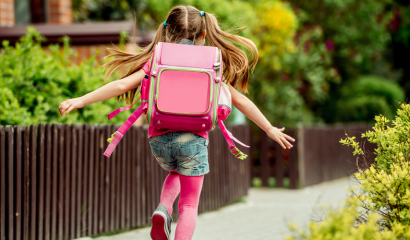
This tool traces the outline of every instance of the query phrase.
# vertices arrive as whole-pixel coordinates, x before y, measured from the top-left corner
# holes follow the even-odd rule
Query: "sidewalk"
[[[348,194],[346,190],[352,183],[346,178],[337,180],[298,190],[276,189],[251,189],[246,202],[232,205],[222,208],[219,210],[199,215],[193,240],[284,240],[289,233],[288,223],[293,222],[300,226],[305,226],[314,215],[312,210],[312,206],[318,206],[324,204],[330,204],[334,206],[340,206]],[[95,239],[99,240],[150,240],[150,228],[144,228],[108,237],[101,237]],[[172,224],[172,240],[174,237],[176,224]]]

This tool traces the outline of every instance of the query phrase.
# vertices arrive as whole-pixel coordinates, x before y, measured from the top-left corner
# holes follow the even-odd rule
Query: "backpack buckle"
[[[216,70],[220,68],[220,62],[216,62],[215,64],[214,62],[214,69]]]

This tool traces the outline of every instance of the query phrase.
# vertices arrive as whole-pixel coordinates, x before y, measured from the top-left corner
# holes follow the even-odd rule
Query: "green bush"
[[[357,222],[357,220],[362,214],[358,209],[359,202],[357,199],[351,198],[346,203],[343,208],[338,210],[332,209],[327,209],[326,218],[321,222],[311,222],[308,227],[309,231],[301,230],[294,224],[290,224],[290,228],[292,232],[292,236],[287,236],[285,240],[403,240],[410,239],[410,226],[404,226],[400,224],[394,224],[391,230],[380,230],[378,226],[379,215],[375,213],[369,214],[366,222]]]
[[[262,182],[261,178],[257,177],[256,177],[252,179],[252,185],[253,187],[258,188],[262,186]]]
[[[405,97],[404,92],[400,85],[395,82],[390,81],[389,79],[385,79],[377,76],[361,76],[356,80],[352,83],[348,85],[343,87],[342,93],[344,96],[361,95],[369,95],[380,96],[386,99],[386,100],[389,105],[393,105],[398,106],[397,102],[403,102]]]
[[[410,105],[402,104],[400,109],[398,109],[396,118],[392,122],[383,116],[377,116],[374,130],[366,132],[362,137],[366,137],[368,141],[377,145],[375,151],[376,155],[375,164],[372,164],[368,170],[361,170],[355,176],[360,180],[362,193],[357,196],[361,201],[361,207],[381,214],[383,218],[380,222],[381,228],[391,228],[393,223],[400,223],[406,225],[410,225],[410,164],[409,160],[410,148]],[[355,154],[364,155],[364,153],[357,142],[352,138],[347,138],[341,143],[351,146],[355,149]]]
[[[390,41],[390,36],[386,27],[392,17],[386,9],[387,5],[392,1],[384,0],[334,0],[314,1],[290,0],[291,4],[299,9],[301,21],[306,29],[316,26],[321,26],[324,32],[326,48],[330,50],[333,65],[341,74],[346,79],[359,75],[370,70],[371,64],[374,59],[380,57],[380,53],[386,48],[386,44]]]
[[[310,233],[308,234],[293,227],[294,235],[287,239],[410,239],[410,164],[409,160],[410,150],[410,104],[402,104],[393,122],[381,115],[375,117],[376,123],[372,130],[361,135],[370,142],[376,144],[377,148],[374,149],[376,155],[375,162],[367,169],[360,169],[355,175],[360,182],[359,190],[353,189],[342,210],[330,210],[326,219],[320,224],[312,222],[309,226]],[[365,157],[364,151],[354,137],[348,137],[339,141],[345,145],[352,146],[354,150],[353,154]]]
[[[35,29],[30,27],[27,32],[15,46],[9,46],[8,41],[3,41],[3,48],[0,55],[0,107],[0,125],[34,124],[42,122],[57,123],[120,123],[124,122],[128,114],[123,114],[108,122],[107,114],[124,104],[112,99],[86,106],[80,109],[73,110],[68,116],[60,117],[58,109],[60,103],[70,98],[79,97],[104,85],[104,73],[94,57],[78,65],[72,63],[70,59],[74,54],[70,47],[68,38],[63,38],[63,47],[54,44],[47,49],[41,48],[41,43],[44,39]]]
[[[347,83],[340,89],[340,97],[337,101],[337,119],[344,122],[353,121],[364,121],[369,122],[374,121],[374,115],[382,114],[389,119],[394,119],[394,112],[398,106],[397,102],[403,102],[405,97],[403,88],[396,83],[376,76],[362,76],[357,79]]]

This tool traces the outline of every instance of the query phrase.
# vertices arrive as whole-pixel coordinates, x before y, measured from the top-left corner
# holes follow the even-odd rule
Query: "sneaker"
[[[152,218],[152,226],[150,235],[153,240],[168,240],[170,239],[171,229],[172,218],[169,214],[167,208],[163,205],[159,205],[157,209],[154,212]]]

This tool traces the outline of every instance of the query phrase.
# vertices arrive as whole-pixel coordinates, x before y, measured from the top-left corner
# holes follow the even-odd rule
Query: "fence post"
[[[297,189],[298,168],[297,159],[297,152],[299,141],[300,138],[296,138],[297,129],[292,129],[289,133],[289,135],[295,139],[296,141],[290,143],[294,146],[289,150],[289,173],[290,185],[290,189]]]
[[[48,122],[45,126],[45,146],[44,144],[45,150],[45,180],[44,185],[45,191],[44,206],[45,204],[44,217],[44,239],[49,240],[51,235],[50,229],[51,221],[50,223],[51,211],[51,176],[51,166],[52,158],[51,154],[52,146],[51,147],[52,142],[51,135],[52,137],[51,130],[51,126]]]
[[[304,156],[305,151],[305,147],[304,132],[305,130],[303,126],[298,126],[297,128],[298,144],[296,145],[297,149],[297,157],[299,168],[299,172],[298,170],[299,175],[300,187],[302,187],[303,188],[306,184],[306,175],[305,168],[306,170],[305,163],[305,154]]]
[[[64,187],[65,173],[65,138],[66,134],[65,133],[65,125],[60,124],[58,130],[58,138],[57,142],[58,146],[58,181],[57,179],[58,185],[58,201],[59,199],[58,206],[58,235],[57,233],[58,239],[65,239],[64,236],[64,208],[65,194],[64,196],[65,191]]]
[[[260,139],[261,147],[260,163],[261,167],[261,174],[262,186],[268,187],[268,179],[270,175],[271,171],[270,170],[269,158],[268,156],[269,144],[266,133],[262,131],[261,134],[261,141]]]
[[[14,201],[15,203],[14,194],[14,150],[13,152],[14,146],[14,135],[12,126],[8,125],[6,128],[6,152],[7,174],[7,193],[6,195],[8,200],[7,203],[8,207],[7,212],[7,220],[6,220],[8,227],[8,239],[14,239]]]
[[[16,192],[15,195],[15,213],[14,211],[15,219],[15,236],[17,240],[21,239],[22,223],[22,143],[21,130],[20,126],[16,125],[15,127],[14,125],[14,137],[15,141],[13,150],[15,154],[15,187],[14,187]]]
[[[37,194],[38,196],[37,188],[38,184],[37,177],[37,152],[36,125],[30,125],[29,138],[29,156],[30,174],[29,178],[30,184],[30,239],[37,240],[37,217],[38,213],[37,206]]]
[[[284,169],[283,156],[283,150],[282,146],[278,143],[274,142],[275,150],[275,173],[276,187],[282,188],[283,186]]]
[[[37,227],[38,231],[38,239],[45,239],[44,234],[44,218],[45,214],[44,211],[44,207],[45,177],[44,179],[45,173],[45,162],[44,158],[45,150],[45,129],[44,124],[39,123],[38,127],[38,131],[37,140],[38,145],[37,152],[38,167],[39,166],[37,174],[39,173],[38,190],[38,223]]]
[[[91,141],[90,136],[90,129],[92,125],[87,124],[82,126],[83,132],[83,149],[82,153],[83,159],[82,171],[81,175],[82,177],[81,200],[80,202],[83,210],[81,212],[81,236],[87,235],[91,235],[90,230],[91,225],[88,224],[88,219],[90,214],[91,206],[90,207],[91,202],[87,201],[88,197],[88,194],[91,189],[88,188],[90,179],[89,176],[91,172],[89,168],[91,160],[91,154],[90,153],[92,149],[90,146]]]
[[[98,210],[94,208],[94,199],[99,199],[94,196],[97,189],[95,189],[94,185],[96,173],[95,169],[98,165],[94,163],[96,159],[94,155],[95,149],[97,144],[98,146],[98,141],[96,141],[95,132],[96,127],[92,124],[89,128],[88,134],[89,144],[87,150],[89,154],[87,158],[88,162],[87,166],[89,167],[89,171],[87,172],[88,184],[88,191],[84,192],[87,194],[86,200],[88,208],[88,212],[86,213],[87,219],[87,234],[92,235],[96,233],[93,223],[93,214]]]
[[[0,196],[6,196],[6,168],[5,170],[6,165],[5,144],[5,136],[4,127],[0,125]],[[0,240],[6,240],[6,206],[5,197],[0,197]]]
[[[28,240],[29,238],[28,234],[29,234],[29,199],[29,183],[30,185],[29,178],[30,167],[29,160],[29,136],[28,127],[23,125],[21,129],[22,133],[22,141],[23,147],[22,145],[23,157],[23,180],[22,178],[23,186],[23,201],[22,212],[23,210],[22,218],[23,232],[22,239],[24,240]]]
[[[82,124],[78,124],[74,126],[77,133],[77,138],[78,146],[76,150],[77,152],[77,174],[76,178],[77,182],[76,197],[75,202],[76,200],[76,219],[75,223],[76,227],[75,236],[77,238],[81,236],[81,224],[82,220],[81,215],[82,204],[81,202],[82,194],[83,178],[82,180],[83,164],[83,151],[84,143],[83,139],[84,133],[84,127]]]

